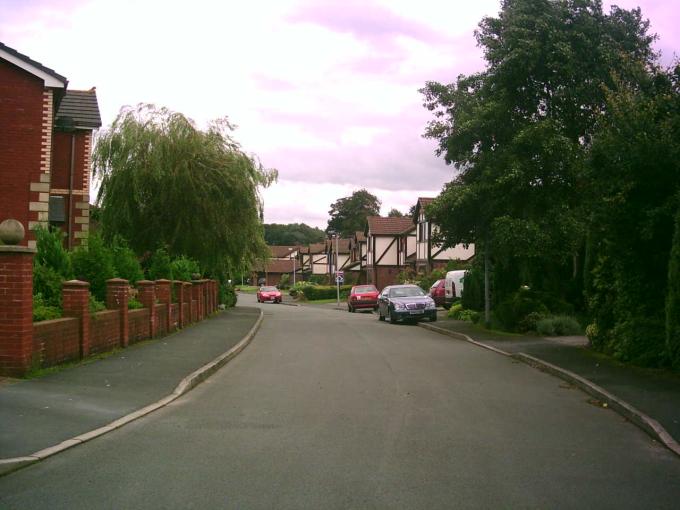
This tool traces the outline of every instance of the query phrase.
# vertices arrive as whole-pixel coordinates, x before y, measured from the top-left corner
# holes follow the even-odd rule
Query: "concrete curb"
[[[572,372],[524,353],[518,353],[512,354],[474,340],[465,334],[449,330],[426,323],[417,324],[425,329],[466,341],[475,345],[518,360],[540,370],[562,379],[576,386],[586,393],[594,397],[640,428],[654,439],[660,442],[676,455],[680,456],[680,445],[666,430],[660,423],[623,400],[619,398],[592,382]]]
[[[263,312],[259,309],[259,315],[254,325],[241,341],[229,350],[182,379],[171,394],[157,401],[101,427],[86,433],[81,434],[58,444],[44,449],[27,456],[5,459],[0,459],[0,476],[4,475],[91,440],[113,431],[129,423],[147,415],[167,405],[190,391],[218,370],[242,351],[251,341],[257,332],[263,320]]]

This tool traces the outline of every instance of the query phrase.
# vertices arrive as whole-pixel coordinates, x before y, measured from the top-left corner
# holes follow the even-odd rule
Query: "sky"
[[[256,154],[265,167],[278,169],[279,181],[262,192],[265,223],[302,222],[325,229],[331,203],[364,187],[381,199],[383,215],[394,207],[406,213],[419,196],[436,196],[455,170],[435,156],[435,142],[421,137],[432,114],[423,108],[420,90],[427,81],[453,82],[457,76],[484,69],[481,51],[475,46],[474,31],[481,18],[498,14],[500,0],[214,0],[0,0],[0,41],[68,77],[70,90],[96,88],[104,128],[112,122],[122,106],[149,102],[181,112],[203,127],[212,119],[227,116],[238,128],[234,135],[246,152]],[[639,6],[659,39],[655,45],[668,65],[680,51],[680,0],[620,0],[603,3],[607,9],[613,2],[626,9]]]

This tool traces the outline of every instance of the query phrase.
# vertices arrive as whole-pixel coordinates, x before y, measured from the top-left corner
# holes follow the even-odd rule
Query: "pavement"
[[[15,464],[11,459],[26,458],[27,462],[41,458],[60,445],[72,445],[69,441],[83,442],[97,435],[93,431],[106,431],[106,427],[114,423],[113,428],[144,414],[141,410],[155,410],[188,390],[227,360],[225,354],[240,346],[244,339],[252,336],[261,319],[261,311],[252,307],[238,307],[220,312],[205,320],[162,338],[146,341],[115,352],[102,359],[93,359],[75,366],[68,366],[32,379],[4,379],[0,384],[0,472],[11,470]]]
[[[489,331],[469,322],[446,319],[424,325],[464,335],[483,345],[515,356],[522,353],[580,377],[593,386],[601,388],[660,424],[674,440],[675,444],[680,443],[680,374],[674,374],[663,370],[647,369],[625,365],[609,357],[588,349],[586,336],[544,338],[536,336],[506,334]]]

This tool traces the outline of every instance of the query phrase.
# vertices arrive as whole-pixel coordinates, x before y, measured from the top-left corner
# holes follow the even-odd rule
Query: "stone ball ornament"
[[[20,221],[13,219],[6,219],[0,223],[0,240],[3,244],[11,246],[19,244],[25,238],[25,229]]]

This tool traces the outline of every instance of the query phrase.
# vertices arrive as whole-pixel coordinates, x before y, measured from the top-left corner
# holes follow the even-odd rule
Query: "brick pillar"
[[[191,309],[192,295],[192,284],[189,282],[182,282],[184,299],[184,304],[188,305],[184,316],[184,326],[192,322],[192,313]]]
[[[184,313],[183,309],[184,297],[184,286],[182,281],[173,281],[173,285],[175,289],[177,289],[176,295],[177,305],[178,307],[177,324],[178,329],[181,329],[184,325]]]
[[[210,284],[210,292],[209,292],[211,307],[211,313],[215,312],[217,308],[216,306],[215,291],[216,281],[211,279]]]
[[[77,280],[65,281],[62,286],[63,314],[66,317],[74,317],[78,319],[80,323],[80,336],[79,340],[80,348],[80,357],[83,358],[89,356],[90,348],[90,324],[89,301],[89,283]]]
[[[106,308],[118,310],[119,314],[119,345],[126,348],[129,344],[129,321],[128,316],[129,288],[129,284],[128,280],[117,278],[106,280]]]
[[[149,310],[149,324],[150,338],[156,337],[157,329],[156,310],[155,306],[156,302],[155,289],[155,285],[153,281],[141,280],[136,283],[138,290],[138,297],[143,306]]]
[[[0,245],[0,375],[18,377],[22,376],[31,368],[33,351],[32,294],[32,271],[35,249],[19,246],[10,246]]]
[[[171,314],[172,296],[171,288],[172,282],[166,279],[155,280],[155,290],[158,301],[166,306],[166,330],[168,335],[172,330],[172,318]]]
[[[200,311],[200,280],[192,280],[192,299],[196,301],[196,311],[192,313],[192,321],[197,322],[201,320]]]

